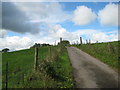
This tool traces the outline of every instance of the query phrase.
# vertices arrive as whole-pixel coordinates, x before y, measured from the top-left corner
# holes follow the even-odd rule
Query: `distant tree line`
[[[1,52],[7,52],[11,49],[5,48],[3,49],[1,50],[3,51],[0,51]]]
[[[40,47],[49,46],[53,46],[52,45],[44,43],[45,44],[35,43],[34,45],[29,48]]]

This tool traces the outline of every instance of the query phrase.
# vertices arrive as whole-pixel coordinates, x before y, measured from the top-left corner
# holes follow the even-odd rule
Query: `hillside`
[[[8,61],[8,88],[74,88],[75,86],[75,84],[72,72],[73,72],[73,69],[70,62],[67,50],[64,45],[61,44],[57,46],[49,46],[39,47],[38,50],[38,65],[39,63],[38,69],[36,72],[34,69],[34,62],[35,48],[31,48],[29,49],[12,52],[7,52],[2,54],[2,87],[5,88],[6,86],[6,64]],[[108,43],[99,43],[89,44],[75,45],[71,45],[78,48],[79,48],[92,56],[93,56],[98,59],[107,64],[111,67],[115,69],[115,70],[120,69],[120,65],[119,67],[120,62],[118,60],[119,55],[118,53],[119,49],[118,44],[119,46],[120,42],[110,42]]]
[[[50,52],[50,47],[40,47],[38,51],[39,51],[38,55],[38,65],[39,63],[38,71],[34,71],[34,48],[23,50],[13,52],[3,53],[2,66],[2,87],[5,88],[6,84],[5,85],[6,79],[6,62],[8,62],[8,88],[44,88],[70,88],[74,87],[72,72],[72,68],[70,63],[66,48],[65,47],[61,47],[57,46],[55,47],[51,47],[51,51]],[[62,53],[63,52],[65,53]],[[67,72],[64,72],[65,71]]]
[[[74,46],[81,49],[82,50],[95,57],[96,58],[97,58],[103,62],[107,64],[111,67],[117,70],[118,69],[120,69],[119,63],[120,64],[119,58],[120,60],[119,55],[119,46],[117,45],[120,45],[120,42],[110,42],[108,43],[98,43],[90,44],[76,45],[72,45]]]

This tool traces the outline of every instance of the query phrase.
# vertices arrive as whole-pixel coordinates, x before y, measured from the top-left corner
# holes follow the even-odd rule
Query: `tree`
[[[68,40],[64,40],[60,42],[59,45],[69,46],[70,44]]]
[[[3,49],[2,48],[2,52],[8,52],[10,50],[7,48]]]

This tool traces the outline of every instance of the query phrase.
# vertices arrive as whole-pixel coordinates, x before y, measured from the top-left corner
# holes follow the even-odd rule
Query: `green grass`
[[[32,48],[33,49],[22,50],[13,52],[3,53],[2,56],[2,75],[3,83],[3,87],[5,87],[5,72],[6,68],[5,65],[6,67],[6,62],[8,62],[8,70],[9,68],[8,73],[9,78],[8,76],[9,83],[8,81],[8,86],[11,88],[21,87],[23,85],[19,82],[22,82],[23,78],[23,74],[27,75],[32,72],[34,64],[34,49]],[[39,48],[39,62],[46,57],[44,56],[48,54],[48,53],[47,49],[49,49],[45,47],[43,48]],[[44,55],[42,58],[43,53]]]
[[[65,48],[63,49],[62,50],[60,54],[59,52],[59,54],[56,58],[54,62],[51,63],[49,67],[48,67],[46,71],[47,71],[50,76],[56,81],[58,82],[57,85],[58,88],[73,88],[74,86],[74,84],[72,74],[72,69],[69,59],[68,54],[66,48]]]
[[[5,77],[5,73],[6,68],[5,66],[7,61],[9,65],[8,66],[8,88],[44,88],[70,88],[74,87],[74,84],[72,74],[72,69],[67,52],[66,48],[65,47],[62,49],[59,47],[51,47],[51,52],[50,54],[49,47],[41,47],[43,48],[39,48],[39,57],[38,55],[39,60],[39,64],[38,71],[34,71],[34,48],[23,50],[13,52],[3,53],[2,64],[2,87],[5,88],[5,82],[6,78]]]
[[[118,44],[120,44],[120,42],[109,42],[109,46],[108,43],[102,43],[90,44],[76,45],[74,46],[77,47],[91,55],[97,58],[103,62],[107,64],[111,67],[117,70],[118,69],[120,69],[120,66],[117,64],[120,64],[120,61],[118,59],[118,54],[119,56],[118,51]]]

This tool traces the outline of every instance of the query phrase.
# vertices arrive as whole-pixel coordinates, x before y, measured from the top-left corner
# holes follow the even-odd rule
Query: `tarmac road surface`
[[[74,78],[76,83],[76,87],[79,88],[118,88],[118,73],[116,72],[111,68],[107,65],[93,57],[84,52],[79,49],[75,47],[67,47],[68,52],[70,59],[72,65],[74,70],[73,69]]]

